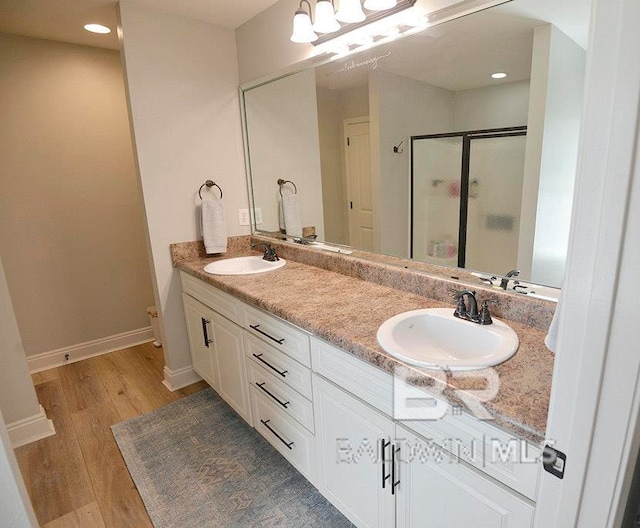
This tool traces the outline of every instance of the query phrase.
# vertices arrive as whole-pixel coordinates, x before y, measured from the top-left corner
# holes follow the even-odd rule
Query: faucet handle
[[[467,309],[464,298],[464,295],[458,296],[457,298],[454,294],[454,298],[457,299],[457,303],[456,308],[454,314],[456,316],[464,318],[465,317],[467,313]]]
[[[478,319],[478,323],[481,325],[489,325],[493,323],[489,309],[488,305],[490,301],[484,300],[482,303],[481,308]]]

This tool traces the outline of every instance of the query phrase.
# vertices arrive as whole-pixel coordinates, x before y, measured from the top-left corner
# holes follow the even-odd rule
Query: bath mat
[[[224,527],[332,527],[353,526],[343,516],[258,433],[241,419],[212,389],[207,389],[149,413],[112,426],[112,432],[155,528]]]

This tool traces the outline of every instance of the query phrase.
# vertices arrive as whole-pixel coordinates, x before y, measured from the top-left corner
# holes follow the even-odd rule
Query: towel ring
[[[287,183],[290,183],[294,188],[294,194],[297,194],[297,189],[296,184],[289,180],[278,179],[277,182],[277,183],[280,187],[279,191],[281,196],[282,196],[282,186]]]
[[[214,186],[218,188],[220,192],[220,199],[222,199],[223,194],[222,190],[219,185],[218,185],[214,182],[211,180],[206,180],[206,182],[200,186],[198,193],[201,200],[202,200],[202,197],[201,192],[203,188],[203,187],[208,186],[206,187],[210,188]]]

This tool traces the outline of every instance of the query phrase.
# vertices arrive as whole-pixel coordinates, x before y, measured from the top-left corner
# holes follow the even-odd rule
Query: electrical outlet
[[[249,219],[249,210],[247,209],[239,209],[239,225],[243,226],[247,226],[250,224]]]
[[[263,221],[261,208],[255,208],[254,211],[254,216],[256,225],[260,225],[263,224]]]

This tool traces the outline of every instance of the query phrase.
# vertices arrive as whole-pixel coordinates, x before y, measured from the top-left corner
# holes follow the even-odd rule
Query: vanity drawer
[[[281,351],[277,350],[251,335],[246,332],[243,332],[244,347],[246,356],[256,364],[264,368],[272,374],[276,378],[309,399],[312,399],[311,378],[311,373],[309,369],[295,361]]]
[[[314,426],[313,405],[309,400],[279,380],[271,373],[261,366],[259,366],[250,361],[247,366],[247,372],[250,385],[269,399],[284,413],[293,418],[311,432],[314,433]]]
[[[538,480],[541,467],[540,460],[541,452],[540,448],[491,425],[466,414],[454,415],[448,413],[438,420],[413,420],[400,422],[405,427],[419,434],[426,439],[443,448],[455,456],[494,478],[498,481],[535,502]]]
[[[180,272],[183,292],[188,294],[235,323],[242,326],[243,322],[243,303],[232,296],[222,291],[183,271]]]
[[[301,330],[275,317],[251,307],[245,305],[244,315],[245,319],[244,328],[253,335],[308,367],[310,366],[309,336]]]
[[[252,385],[251,390],[251,397],[255,419],[255,429],[297,469],[311,482],[315,483],[314,460],[315,437],[303,427],[282,412],[275,404]]]
[[[316,338],[311,338],[312,370],[361,399],[368,404],[389,416],[393,415],[393,379],[391,375],[327,343]]]

